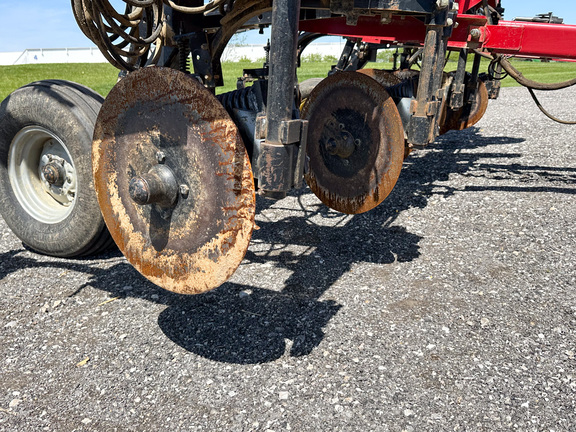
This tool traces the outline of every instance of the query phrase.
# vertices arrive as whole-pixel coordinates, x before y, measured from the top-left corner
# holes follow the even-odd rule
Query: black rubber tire
[[[300,91],[302,100],[307,99],[316,86],[325,78],[310,78],[300,83],[299,86]]]
[[[0,202],[0,213],[15,235],[28,247],[43,254],[61,257],[79,257],[96,254],[110,248],[114,243],[105,225],[97,200],[93,184],[91,156],[92,138],[95,122],[104,98],[92,90],[79,84],[61,80],[47,80],[32,83],[16,90],[0,104]],[[23,129],[30,126],[38,126],[54,134],[64,144],[74,164],[77,182],[77,187],[73,207],[65,219],[55,223],[48,223],[38,220],[22,206],[14,192],[8,169],[8,159],[11,145],[16,135]]]

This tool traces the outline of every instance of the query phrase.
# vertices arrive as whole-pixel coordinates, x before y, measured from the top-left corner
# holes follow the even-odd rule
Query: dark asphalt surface
[[[576,429],[576,181],[575,128],[552,123],[539,113],[524,89],[504,89],[501,99],[491,102],[486,116],[474,129],[446,134],[425,150],[416,152],[406,162],[398,184],[388,200],[372,212],[351,218],[326,209],[307,189],[278,202],[259,200],[258,229],[242,266],[228,283],[209,293],[191,297],[175,295],[147,283],[117,252],[89,260],[62,260],[38,255],[25,249],[0,220],[0,430],[5,431],[491,431],[567,431]],[[543,103],[556,114],[574,118],[575,91],[543,95]]]

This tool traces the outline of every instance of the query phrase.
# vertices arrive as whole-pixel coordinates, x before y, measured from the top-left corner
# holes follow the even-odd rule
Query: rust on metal
[[[51,185],[58,186],[58,187],[63,186],[66,176],[66,172],[64,168],[60,163],[56,162],[50,162],[42,167],[41,172],[47,182]]]
[[[328,77],[315,87],[302,109],[302,117],[310,122],[308,137],[307,152],[310,162],[310,169],[306,176],[306,180],[311,189],[324,204],[338,211],[349,214],[363,213],[377,206],[387,197],[395,185],[400,173],[404,156],[404,133],[400,116],[393,100],[382,86],[367,76],[353,72],[341,72]]]
[[[255,204],[254,185],[249,159],[237,128],[217,99],[197,81],[185,74],[168,68],[150,67],[131,73],[114,87],[102,106],[95,129],[93,149],[93,170],[97,195],[105,221],[115,241],[130,263],[153,283],[177,293],[192,294],[204,292],[220,285],[230,277],[243,259],[249,243],[254,225]],[[177,181],[177,200],[134,200],[129,191],[132,180],[132,195],[138,196],[134,188],[141,179],[147,179],[155,171],[160,172],[160,181]],[[165,176],[158,164],[169,169],[172,174]],[[174,193],[174,186],[168,184],[168,195]],[[167,185],[161,184],[156,188],[162,191]]]
[[[361,69],[356,72],[358,72],[368,76],[376,81],[385,88],[388,88],[399,84],[403,81],[391,72],[383,70],[375,69]]]
[[[487,109],[489,100],[489,95],[484,82],[478,80],[478,86],[475,95],[470,103],[466,104],[458,110],[452,110],[448,107],[443,111],[439,122],[440,126],[440,134],[444,134],[450,130],[463,130],[476,124],[484,115]]]
[[[418,72],[408,70],[400,71],[389,71],[374,69],[361,69],[356,72],[358,72],[368,76],[375,80],[386,89],[402,83],[403,79],[408,80],[418,76]],[[409,156],[412,151],[412,146],[411,148],[405,140],[404,149],[404,161]],[[416,74],[409,74],[413,72]],[[417,79],[416,82],[416,88],[417,86]]]
[[[393,75],[402,81],[413,80],[414,90],[414,94],[416,94],[417,93],[418,81],[420,73],[419,71],[411,69],[400,69],[402,70],[397,70],[392,72]]]

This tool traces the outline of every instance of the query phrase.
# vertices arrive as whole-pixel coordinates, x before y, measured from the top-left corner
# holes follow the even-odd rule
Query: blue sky
[[[72,14],[70,0],[0,0],[0,52],[13,51],[22,51],[27,48],[44,48],[87,47],[92,45],[79,29]],[[517,16],[533,16],[537,14],[552,11],[557,15],[565,19],[565,23],[576,24],[576,8],[573,0],[549,1],[543,9],[541,0],[503,0],[502,5],[506,8],[505,19],[511,19]],[[245,40],[247,44],[256,42],[251,36]]]

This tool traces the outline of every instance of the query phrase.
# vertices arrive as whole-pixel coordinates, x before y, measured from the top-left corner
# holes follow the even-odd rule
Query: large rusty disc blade
[[[200,293],[219,286],[229,278],[239,265],[248,247],[254,224],[255,205],[254,184],[249,160],[236,126],[215,97],[198,82],[187,75],[170,69],[152,67],[131,73],[114,87],[104,102],[95,127],[93,150],[93,168],[96,192],[105,221],[116,243],[131,264],[152,282],[166,289],[183,294]],[[154,203],[143,203],[142,190],[159,192],[146,194]],[[143,178],[147,181],[134,181]]]
[[[471,102],[456,110],[452,110],[448,107],[445,111],[440,121],[440,134],[444,134],[450,130],[463,130],[472,126],[482,119],[487,109],[489,98],[488,92],[484,82],[478,80],[478,86],[474,97]]]
[[[383,87],[374,80],[364,75],[353,72],[342,72],[326,78],[314,89],[303,108],[302,117],[310,122],[307,145],[307,152],[310,162],[306,180],[310,188],[321,201],[332,209],[349,214],[356,214],[368,211],[380,204],[392,190],[399,176],[404,158],[404,133],[400,116],[394,102]]]

